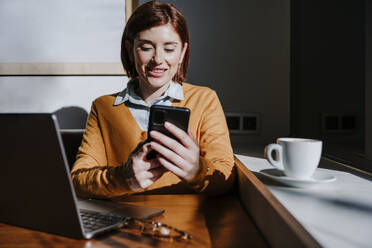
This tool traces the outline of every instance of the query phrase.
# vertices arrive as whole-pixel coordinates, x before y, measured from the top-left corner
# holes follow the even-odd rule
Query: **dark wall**
[[[292,38],[291,79],[291,132],[293,136],[312,137],[317,137],[330,142],[341,142],[357,144],[357,146],[363,146],[364,142],[364,56],[365,49],[364,12],[364,0],[314,0],[310,1],[300,0],[293,0],[291,8]],[[348,132],[324,132],[321,128],[321,117],[323,113],[340,114],[338,115],[349,114],[356,116],[356,130]]]
[[[190,34],[191,59],[187,79],[190,83],[206,85],[217,91],[225,112],[244,113],[260,113],[260,134],[235,134],[231,136],[233,143],[272,143],[276,137],[289,136],[289,93],[290,59],[290,0],[251,0],[247,1],[235,0],[164,0],[168,2],[174,4],[184,15],[188,23]],[[140,4],[148,0],[139,0]]]

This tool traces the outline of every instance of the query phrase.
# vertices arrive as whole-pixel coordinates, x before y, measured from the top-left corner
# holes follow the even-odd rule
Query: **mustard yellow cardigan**
[[[209,88],[183,83],[184,100],[174,102],[172,106],[186,107],[191,110],[189,128],[199,144],[200,148],[200,154],[201,170],[192,182],[187,183],[172,173],[167,172],[151,186],[139,192],[132,192],[124,177],[124,165],[130,154],[138,144],[147,138],[147,132],[141,130],[126,104],[113,105],[117,94],[103,96],[95,100],[92,105],[82,143],[77,154],[77,159],[71,172],[74,185],[79,197],[109,198],[136,193],[180,193],[203,192],[214,194],[224,193],[231,187],[234,176],[234,161],[229,134],[223,110],[215,92]]]

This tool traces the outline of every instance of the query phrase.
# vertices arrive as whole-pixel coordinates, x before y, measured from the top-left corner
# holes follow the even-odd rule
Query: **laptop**
[[[56,116],[52,114],[44,113],[38,114],[32,113],[24,114],[0,114],[0,195],[1,199],[0,210],[0,222],[77,239],[88,239],[105,232],[122,227],[126,217],[145,219],[162,214],[165,210],[142,206],[138,206],[91,199],[86,200],[77,198],[73,186],[69,168],[60,133]],[[100,219],[104,221],[96,222]]]

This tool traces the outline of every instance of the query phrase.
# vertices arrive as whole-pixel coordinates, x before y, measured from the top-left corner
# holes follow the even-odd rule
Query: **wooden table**
[[[153,218],[156,220],[172,226],[189,233],[194,237],[188,241],[171,241],[159,240],[144,236],[135,231],[123,228],[119,230],[100,237],[89,240],[76,240],[13,226],[0,223],[0,247],[51,247],[55,248],[62,247],[168,247],[268,247],[268,246],[262,235],[245,211],[240,203],[238,196],[232,195],[228,195],[216,197],[208,197],[200,195],[188,195],[141,195],[126,197],[125,203],[161,208],[166,209],[163,215]]]

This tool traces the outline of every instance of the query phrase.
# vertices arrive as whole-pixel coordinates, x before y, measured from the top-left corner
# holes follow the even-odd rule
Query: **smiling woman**
[[[173,5],[154,1],[150,1],[138,7],[128,21],[122,37],[121,54],[122,63],[130,78],[127,88],[119,93],[100,97],[93,102],[84,137],[71,173],[77,193],[82,197],[110,198],[122,195],[145,192],[167,193],[204,192],[212,194],[224,193],[230,189],[234,178],[234,160],[227,126],[223,110],[215,91],[205,87],[192,85],[185,82],[190,52],[189,34],[185,18]],[[155,131],[150,131],[151,141],[147,139],[147,128],[150,106],[156,105],[183,107],[191,110],[188,133],[170,123],[164,123],[165,128],[179,140],[174,139]],[[156,158],[148,159],[147,154],[153,151],[157,152]]]

